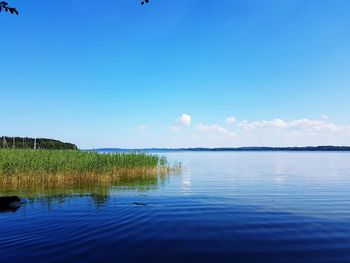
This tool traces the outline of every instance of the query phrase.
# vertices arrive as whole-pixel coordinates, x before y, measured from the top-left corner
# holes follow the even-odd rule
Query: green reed
[[[151,172],[153,173],[159,169],[167,169],[167,161],[165,157],[161,157],[145,153],[122,153],[104,154],[93,152],[70,150],[59,150],[55,151],[45,150],[23,150],[15,149],[11,150],[8,149],[4,150],[0,150],[0,176],[26,176],[31,175],[35,176],[50,175],[66,175],[70,174],[79,175],[94,174],[92,175],[105,174],[137,174]]]

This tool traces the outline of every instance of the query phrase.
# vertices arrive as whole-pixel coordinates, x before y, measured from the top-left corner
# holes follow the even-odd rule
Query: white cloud
[[[323,120],[319,120],[299,119],[290,121],[286,121],[279,119],[275,119],[273,120],[266,120],[254,122],[243,121],[239,123],[239,126],[246,130],[267,129],[274,129],[295,130],[299,130],[316,132],[329,131],[336,131],[341,128],[336,125],[332,123]]]
[[[227,130],[227,129],[215,124],[214,125],[210,125],[198,124],[196,127],[197,130],[205,132],[213,133],[217,133],[230,136],[235,136],[236,134]]]
[[[331,122],[324,118],[320,120],[312,120],[304,118],[305,119],[299,119],[287,121],[280,119],[266,120],[253,122],[245,121],[240,122],[238,125],[241,129],[238,133],[240,143],[248,145],[268,145],[289,146],[324,145],[349,145],[350,139],[350,125],[338,125]]]
[[[245,120],[239,123],[239,126],[246,130],[251,130],[261,128],[283,128],[287,126],[287,123],[280,119],[273,119],[275,120],[264,121],[266,120],[254,122],[249,122]]]
[[[191,124],[192,119],[191,115],[184,113],[182,115],[178,117],[174,125],[171,126],[170,129],[175,130],[177,130],[181,129],[182,126],[190,126]]]
[[[236,133],[233,132],[219,125],[215,124],[208,125],[201,123],[196,125],[194,129],[194,134],[192,137],[192,142],[194,147],[228,147],[233,146],[237,143],[236,140]]]
[[[236,123],[237,119],[235,117],[231,116],[229,117],[227,117],[226,120],[227,123],[232,124]]]
[[[140,131],[144,131],[144,130],[148,129],[148,126],[144,124],[142,124],[137,126],[136,125],[136,129]]]
[[[188,114],[185,114],[185,113],[181,115],[178,119],[178,121],[182,124],[187,126],[191,124],[192,117]]]
[[[304,146],[327,145],[350,145],[350,125],[342,125],[334,123],[327,118],[321,117],[318,119],[311,119],[303,118],[291,120],[287,120],[279,118],[267,120],[253,121],[243,121],[239,122],[235,125],[225,127],[217,124],[210,124],[200,123],[186,129],[181,129],[188,126],[184,123],[192,123],[189,121],[181,122],[182,114],[171,128],[172,130],[181,130],[174,134],[173,141],[174,145],[197,147],[228,147],[251,146]]]

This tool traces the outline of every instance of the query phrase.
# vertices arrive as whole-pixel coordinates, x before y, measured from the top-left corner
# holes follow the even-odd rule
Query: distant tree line
[[[11,137],[3,136],[0,138],[1,140],[0,145],[0,149],[34,149],[35,144],[36,145],[36,149],[57,150],[78,150],[77,146],[71,143],[67,143],[52,139],[42,138],[38,138],[35,140],[34,138],[22,137]]]
[[[202,152],[209,151],[216,151],[220,152],[225,151],[230,151],[234,152],[243,151],[287,151],[285,152],[292,151],[350,151],[350,146],[307,146],[305,147],[232,147],[210,148],[144,148],[134,149],[112,148],[100,148],[94,150],[105,152],[175,152],[188,151],[197,152],[204,151]]]

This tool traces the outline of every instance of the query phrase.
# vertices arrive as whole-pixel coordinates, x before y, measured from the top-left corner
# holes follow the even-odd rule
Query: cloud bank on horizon
[[[169,127],[171,134],[164,133],[164,140],[169,142],[168,144],[159,142],[159,147],[227,147],[254,146],[306,146],[329,145],[350,145],[350,125],[342,125],[331,122],[328,116],[323,115],[317,120],[303,118],[291,120],[285,120],[277,118],[269,120],[252,121],[240,120],[234,116],[230,116],[220,122],[214,123],[192,123],[192,115],[184,113],[176,119],[175,124]],[[149,145],[145,144],[138,147],[152,147]]]

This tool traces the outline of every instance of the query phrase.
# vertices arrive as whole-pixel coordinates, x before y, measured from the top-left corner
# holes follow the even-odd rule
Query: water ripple
[[[51,196],[29,197],[16,212],[0,213],[0,262],[97,262],[144,262],[148,260],[155,262],[232,262],[237,261],[250,262],[350,262],[350,154],[344,153],[173,153],[167,155],[170,160],[182,161],[186,168],[182,175],[171,175],[167,178],[159,178],[147,184],[147,180],[142,182],[153,187],[143,187],[139,182],[136,189],[131,184],[112,186],[101,194],[85,192],[57,197]]]

